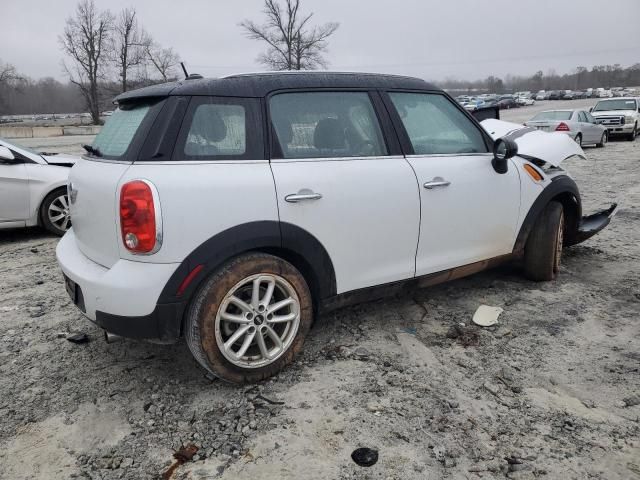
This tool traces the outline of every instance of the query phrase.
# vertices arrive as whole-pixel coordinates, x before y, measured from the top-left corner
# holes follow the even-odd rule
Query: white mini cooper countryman
[[[169,343],[184,336],[193,355],[205,369],[230,382],[252,382],[271,376],[291,362],[301,348],[315,316],[326,309],[461,277],[510,259],[521,259],[526,276],[534,280],[551,280],[557,274],[562,248],[581,242],[608,225],[616,207],[583,218],[578,188],[559,164],[571,155],[584,155],[579,146],[564,134],[546,133],[490,118],[481,124],[441,90],[419,79],[384,75],[315,72],[246,74],[217,79],[192,79],[130,91],[117,97],[118,110],[110,117],[86,155],[72,168],[68,187],[73,226],[57,246],[57,256],[72,300],[90,320],[112,335]]]

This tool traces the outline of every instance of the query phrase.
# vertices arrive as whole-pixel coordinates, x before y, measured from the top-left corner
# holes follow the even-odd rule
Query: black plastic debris
[[[354,462],[360,466],[367,467],[373,466],[378,460],[378,451],[374,449],[366,448],[358,448],[352,452],[351,457]]]
[[[87,343],[89,342],[89,338],[87,334],[83,333],[75,333],[67,336],[66,339],[71,342],[77,344],[82,344]]]

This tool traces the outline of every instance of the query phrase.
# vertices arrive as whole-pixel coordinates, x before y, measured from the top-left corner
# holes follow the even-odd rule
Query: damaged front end
[[[607,226],[608,226],[611,220],[617,212],[618,206],[616,202],[607,209],[587,216],[583,216],[578,226],[577,231],[573,239],[572,245],[581,243],[597,234]]]
[[[581,216],[580,197],[576,187],[565,192],[554,192],[554,187],[563,182],[555,182],[559,177],[563,177],[575,185],[560,166],[563,161],[574,156],[586,158],[582,148],[572,139],[563,133],[547,132],[513,123],[490,118],[480,123],[493,139],[506,138],[514,141],[518,146],[518,156],[537,165],[546,173],[550,181],[545,185],[544,190],[548,190],[553,196],[541,194],[538,199],[540,203],[545,205],[559,193],[566,199],[567,196],[572,197],[576,207],[576,215],[571,223],[571,231],[567,232],[566,246],[576,245],[592,237],[605,228],[617,212],[619,206],[615,203],[603,210],[587,216]],[[533,213],[544,205],[533,205],[530,213]],[[525,230],[529,228],[524,224]]]

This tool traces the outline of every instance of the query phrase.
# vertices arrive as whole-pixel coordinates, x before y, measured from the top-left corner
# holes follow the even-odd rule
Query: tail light
[[[556,127],[555,131],[570,131],[570,129],[566,123],[562,122]]]
[[[138,254],[151,254],[157,252],[161,246],[162,228],[159,203],[156,190],[151,183],[143,180],[134,180],[123,185],[120,194],[120,220],[122,240],[128,251]]]

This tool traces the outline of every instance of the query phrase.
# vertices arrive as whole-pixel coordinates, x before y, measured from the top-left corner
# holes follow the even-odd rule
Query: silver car
[[[606,128],[601,125],[597,124],[595,118],[588,112],[584,110],[577,109],[573,110],[552,110],[540,112],[523,125],[550,132],[560,132],[565,133],[575,140],[580,145],[595,145],[598,147],[604,147],[608,140],[608,133]]]

